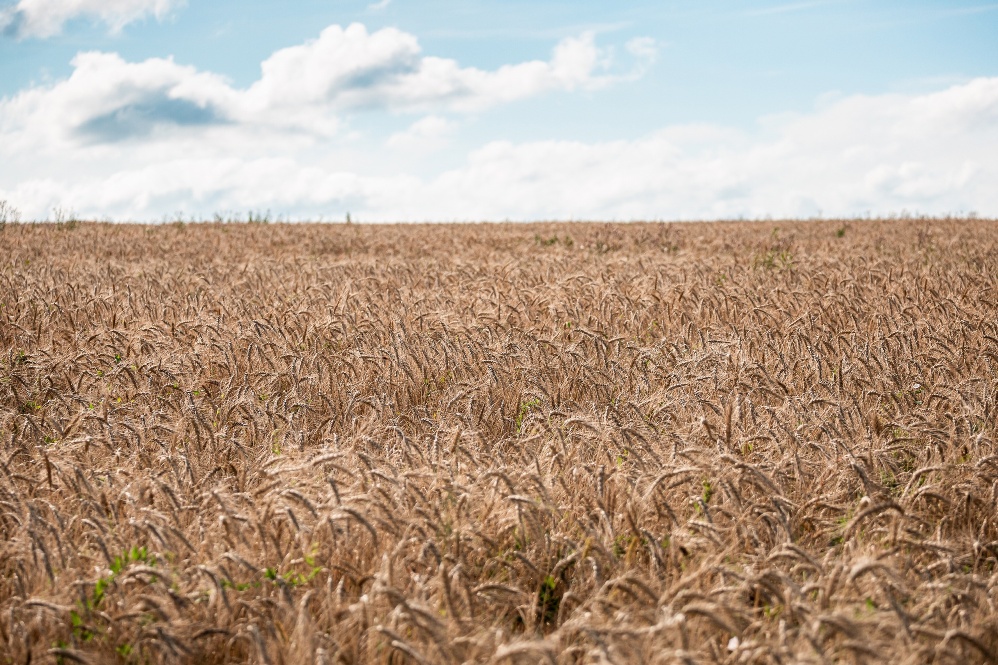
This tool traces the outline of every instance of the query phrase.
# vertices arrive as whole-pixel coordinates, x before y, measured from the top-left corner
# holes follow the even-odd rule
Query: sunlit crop
[[[985,220],[836,221],[726,224],[365,226],[264,224],[54,225],[7,223],[0,241],[0,663],[126,663],[984,663],[998,656],[998,223]]]

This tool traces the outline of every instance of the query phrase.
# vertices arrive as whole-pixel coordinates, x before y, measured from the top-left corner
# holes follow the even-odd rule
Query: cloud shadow
[[[101,143],[113,143],[150,136],[157,128],[166,126],[183,127],[197,127],[227,124],[229,121],[210,106],[201,106],[189,100],[168,97],[165,92],[157,92],[137,102],[128,104],[89,119],[76,127],[75,132],[77,136],[90,142]]]

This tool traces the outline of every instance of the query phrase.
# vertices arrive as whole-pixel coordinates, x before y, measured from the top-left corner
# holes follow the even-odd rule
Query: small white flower
[[[733,652],[739,648],[740,642],[737,637],[732,637],[729,641],[727,645],[728,650]]]

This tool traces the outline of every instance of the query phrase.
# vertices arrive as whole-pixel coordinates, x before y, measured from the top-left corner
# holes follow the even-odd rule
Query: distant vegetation
[[[998,224],[988,220],[610,225],[108,225],[66,220],[59,224],[8,224],[0,238],[0,663],[792,663],[984,663],[998,656]]]
[[[20,221],[20,212],[5,200],[0,200],[0,230],[3,230],[8,222],[17,223]]]

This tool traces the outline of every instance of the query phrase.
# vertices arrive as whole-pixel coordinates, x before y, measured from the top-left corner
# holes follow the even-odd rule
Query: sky
[[[292,220],[390,221],[751,219],[919,215],[998,215],[998,3],[981,0],[666,0],[613,3],[584,0],[357,0],[0,0],[0,198],[27,220],[75,218],[150,221],[246,217],[250,213]]]

